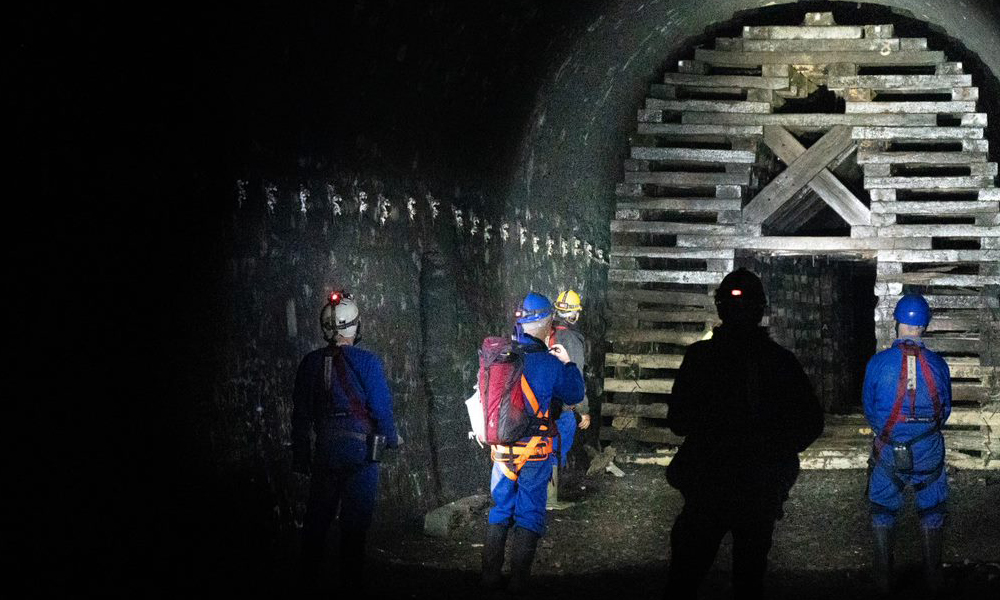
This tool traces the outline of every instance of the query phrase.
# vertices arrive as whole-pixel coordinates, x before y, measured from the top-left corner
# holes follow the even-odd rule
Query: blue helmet
[[[553,308],[551,303],[545,296],[530,291],[525,297],[518,308],[515,312],[515,316],[518,324],[522,324],[536,321],[552,316]]]
[[[926,327],[929,323],[931,319],[931,310],[926,300],[920,294],[906,294],[897,302],[893,315],[895,320],[900,323],[922,327]]]

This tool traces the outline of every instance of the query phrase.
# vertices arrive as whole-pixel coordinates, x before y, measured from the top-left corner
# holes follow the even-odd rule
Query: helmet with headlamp
[[[342,290],[336,290],[330,293],[328,300],[321,311],[320,322],[323,333],[324,339],[332,343],[338,335],[344,338],[359,339],[358,332],[360,325],[360,313],[356,302],[351,294]]]

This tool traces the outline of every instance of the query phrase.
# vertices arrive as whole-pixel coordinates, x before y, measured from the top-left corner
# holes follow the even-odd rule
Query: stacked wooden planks
[[[803,469],[866,469],[871,448],[872,432],[862,415],[828,415],[823,436],[800,456]],[[980,458],[969,454],[983,452],[985,441],[977,427],[987,426],[995,430],[1000,429],[1000,412],[987,415],[978,410],[958,408],[954,410],[944,432],[948,463],[955,467],[975,469],[994,468]],[[672,449],[666,448],[654,453],[634,453],[625,455],[626,462],[668,465],[673,454]],[[680,440],[666,440],[667,444],[677,445]],[[647,433],[646,437],[652,439],[657,434]]]
[[[723,275],[733,269],[737,250],[811,254],[844,253],[878,260],[876,326],[880,348],[893,340],[892,308],[903,292],[925,293],[936,314],[928,332],[928,346],[944,354],[953,368],[955,402],[959,409],[983,416],[955,426],[963,443],[949,447],[985,464],[1000,453],[1000,443],[992,442],[1000,393],[996,367],[1000,361],[1000,305],[1000,190],[996,189],[997,164],[989,161],[985,113],[975,112],[979,93],[960,63],[949,62],[942,51],[928,50],[926,39],[894,37],[893,25],[839,26],[830,13],[807,13],[802,26],[745,27],[741,38],[716,38],[715,49],[699,49],[652,88],[639,117],[623,182],[618,185],[609,276],[610,353],[606,356],[602,437],[671,445],[680,441],[663,426],[673,378],[686,345],[706,337],[717,321],[711,295]],[[815,216],[825,205],[833,209],[850,229],[850,236],[763,236],[769,226],[788,229]],[[803,99],[822,88],[843,99],[844,112],[805,113],[779,111],[786,102]],[[864,198],[843,185],[833,171],[850,160],[863,169]],[[820,137],[807,148],[798,140],[802,134]]]

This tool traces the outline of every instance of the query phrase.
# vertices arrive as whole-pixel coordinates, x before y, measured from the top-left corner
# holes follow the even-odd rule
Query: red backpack
[[[484,415],[486,443],[493,445],[511,445],[531,432],[535,420],[525,410],[525,395],[522,389],[523,357],[517,350],[512,340],[500,337],[486,337],[483,342],[479,354],[479,373],[478,378],[480,398]]]

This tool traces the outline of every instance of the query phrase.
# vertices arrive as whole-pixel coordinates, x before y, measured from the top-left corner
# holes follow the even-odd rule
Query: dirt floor
[[[683,502],[678,492],[666,483],[661,466],[624,465],[625,477],[564,475],[561,498],[575,501],[568,509],[549,512],[549,533],[541,542],[534,567],[538,588],[549,598],[662,597],[670,527]],[[803,471],[785,506],[786,517],[776,527],[767,583],[771,598],[856,598],[873,596],[870,572],[864,471]],[[372,532],[369,547],[368,591],[375,597],[416,598],[483,597],[476,585],[485,518],[485,510],[448,540],[426,538],[416,525],[383,524]],[[1000,473],[955,471],[951,472],[952,498],[944,555],[948,598],[993,598],[1000,589]],[[919,542],[916,517],[911,502],[901,518],[897,544],[897,572],[900,597],[920,597]],[[729,582],[730,548],[727,536],[702,590],[703,597],[732,597]]]
[[[661,466],[623,464],[624,477],[583,475],[581,470],[563,470],[560,497],[573,502],[567,509],[548,512],[549,531],[540,544],[532,573],[541,597],[561,599],[663,598],[671,525],[682,505],[681,495],[667,484]],[[785,506],[785,517],[777,524],[766,583],[770,598],[846,599],[875,597],[870,570],[868,517],[864,470],[803,471]],[[424,536],[420,519],[402,522],[377,520],[369,536],[366,580],[369,598],[506,598],[504,594],[489,596],[478,587],[481,545],[486,521],[485,506],[447,540]],[[944,551],[946,598],[995,599],[1000,591],[1000,472],[950,470],[951,496]],[[290,597],[295,584],[298,532],[285,530],[265,546],[253,546],[253,536],[247,536],[242,548],[240,530],[225,538],[236,544],[207,550],[207,554],[239,554],[239,559],[212,565],[205,584],[192,585],[187,591],[199,596],[236,593],[244,597]],[[897,598],[926,598],[922,590],[918,525],[910,494],[897,533]],[[732,598],[729,577],[732,550],[727,537],[703,586],[702,598]],[[329,564],[319,597],[343,597],[336,570],[335,527],[331,534]],[[191,556],[205,569],[204,554]],[[248,578],[246,570],[252,564],[257,571]]]

